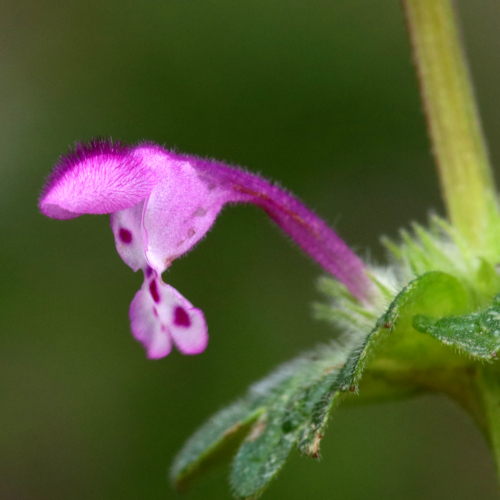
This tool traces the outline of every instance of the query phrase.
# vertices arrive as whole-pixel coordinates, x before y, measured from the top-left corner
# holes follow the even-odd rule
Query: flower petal
[[[228,166],[220,162],[198,158],[193,156],[185,156],[204,182],[213,186],[213,191],[223,203],[238,202],[252,203],[260,207],[313,259],[345,285],[354,296],[364,303],[369,303],[373,287],[365,272],[366,268],[363,262],[325,222],[295,197],[280,187],[257,175],[238,168]]]
[[[208,335],[206,323],[204,315],[201,310],[196,308],[174,288],[168,285],[164,285],[170,289],[175,297],[170,310],[170,329],[172,337],[176,346],[182,354],[191,355],[199,354],[206,349],[208,341]]]
[[[143,221],[145,232],[147,236],[146,257],[150,265],[160,273],[170,265],[172,261],[188,251],[203,237],[213,224],[217,215],[225,204],[238,202],[251,203],[261,207],[298,245],[326,270],[344,283],[351,293],[363,303],[370,303],[373,287],[365,272],[366,268],[361,260],[326,223],[297,199],[280,187],[252,173],[214,161],[170,152],[156,146],[142,149],[145,158],[153,163],[157,176],[157,183],[146,202]]]
[[[147,268],[147,263],[144,248],[142,225],[144,202],[143,201],[132,207],[111,214],[111,226],[115,239],[116,248],[119,254],[126,264],[130,266],[134,271]]]
[[[170,353],[172,338],[180,351],[184,354],[198,354],[204,351],[208,342],[208,337],[206,323],[202,311],[193,307],[191,303],[172,287],[162,282],[160,277],[150,270],[145,275],[145,280],[143,285],[132,301],[130,311],[131,329],[135,338],[143,344],[146,349],[148,357],[154,359],[164,357]]]
[[[212,192],[215,185],[201,180],[197,172],[188,161],[182,159],[159,148],[153,150],[147,150],[149,161],[153,161],[156,167],[157,183],[146,202],[143,222],[147,240],[146,256],[150,265],[160,273],[168,267],[173,260],[190,250],[206,233],[213,224],[218,213],[226,200],[220,196],[220,192]]]
[[[170,352],[172,347],[171,337],[166,324],[160,318],[158,309],[158,305],[153,298],[149,288],[151,282],[145,277],[144,284],[136,294],[131,304],[129,314],[131,325],[132,334],[146,349],[148,358],[157,359],[167,356]]]
[[[151,164],[142,162],[139,157],[130,154],[131,150],[111,141],[95,140],[88,144],[77,144],[74,151],[60,159],[46,182],[39,204],[41,211],[49,217],[65,219],[87,213],[98,214],[111,213],[131,207],[143,200],[148,196],[155,184],[155,174]]]

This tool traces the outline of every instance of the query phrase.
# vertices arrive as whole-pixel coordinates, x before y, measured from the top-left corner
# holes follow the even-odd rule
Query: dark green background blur
[[[151,0],[23,1],[1,0],[0,17],[0,499],[30,500],[89,499],[177,499],[167,480],[167,467],[186,438],[209,416],[278,364],[334,334],[328,325],[311,320],[311,304],[320,298],[314,284],[321,271],[299,252],[253,206],[227,209],[207,238],[188,257],[176,262],[164,278],[206,313],[211,339],[205,354],[187,358],[175,353],[160,361],[149,361],[129,332],[128,305],[142,282],[117,256],[107,216],[89,216],[65,222],[46,219],[37,212],[36,198],[53,163],[73,142],[101,135],[132,142],[147,138],[188,152],[241,164],[280,181],[329,221],[360,254],[380,263],[384,258],[378,235],[396,236],[398,228],[412,220],[424,222],[430,209],[443,214],[400,10],[397,0]],[[430,396],[416,400],[337,412],[322,444],[323,460],[318,462],[295,455],[266,495],[268,499],[339,498],[349,500],[497,498],[493,468],[486,446],[466,415],[442,398]],[[489,0],[459,1],[470,58],[494,162],[500,163],[500,107],[499,4]],[[188,499],[230,499],[224,468],[195,485]]]

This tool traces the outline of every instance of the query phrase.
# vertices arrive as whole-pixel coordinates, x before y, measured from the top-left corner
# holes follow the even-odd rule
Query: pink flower
[[[161,274],[174,260],[187,252],[208,232],[222,208],[226,203],[249,202],[258,205],[307,253],[327,271],[340,280],[359,301],[367,303],[370,286],[363,263],[325,223],[295,198],[279,187],[254,174],[215,161],[174,153],[149,142],[130,147],[104,140],[95,140],[88,144],[80,144],[68,155],[61,158],[48,178],[39,202],[40,210],[47,216],[58,219],[69,219],[85,214],[111,214],[111,224],[118,252],[124,261],[135,271],[142,269],[144,273],[144,284],[131,302],[130,315],[132,333],[145,347],[149,358],[162,358],[170,352],[173,344],[184,354],[199,354],[206,348],[208,337],[205,319],[202,311],[196,308],[175,289],[162,281]]]

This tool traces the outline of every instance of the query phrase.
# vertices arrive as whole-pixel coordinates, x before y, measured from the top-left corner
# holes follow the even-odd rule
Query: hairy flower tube
[[[131,329],[134,337],[144,345],[149,358],[161,358],[170,353],[173,343],[183,354],[198,354],[205,350],[208,340],[207,328],[203,312],[196,308],[175,289],[162,281],[161,275],[175,259],[189,251],[210,229],[223,206],[229,203],[248,202],[259,206],[307,253],[328,272],[344,284],[354,297],[366,305],[370,298],[370,282],[365,273],[365,265],[326,224],[294,197],[279,187],[252,173],[214,161],[176,153],[151,143],[144,143],[131,147],[105,140],[94,140],[88,144],[78,144],[70,154],[61,157],[47,180],[39,201],[40,210],[47,216],[57,219],[69,219],[85,214],[111,214],[111,226],[119,256],[135,271],[143,269],[144,283],[133,299],[130,308]]]

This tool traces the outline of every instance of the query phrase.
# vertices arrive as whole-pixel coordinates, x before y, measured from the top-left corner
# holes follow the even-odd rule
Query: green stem
[[[499,222],[495,190],[485,141],[483,137],[479,117],[453,7],[452,0],[402,0],[416,64],[432,145],[440,176],[442,189],[448,213],[452,222],[473,247],[483,253],[486,247],[491,248],[491,235],[498,226]]]

